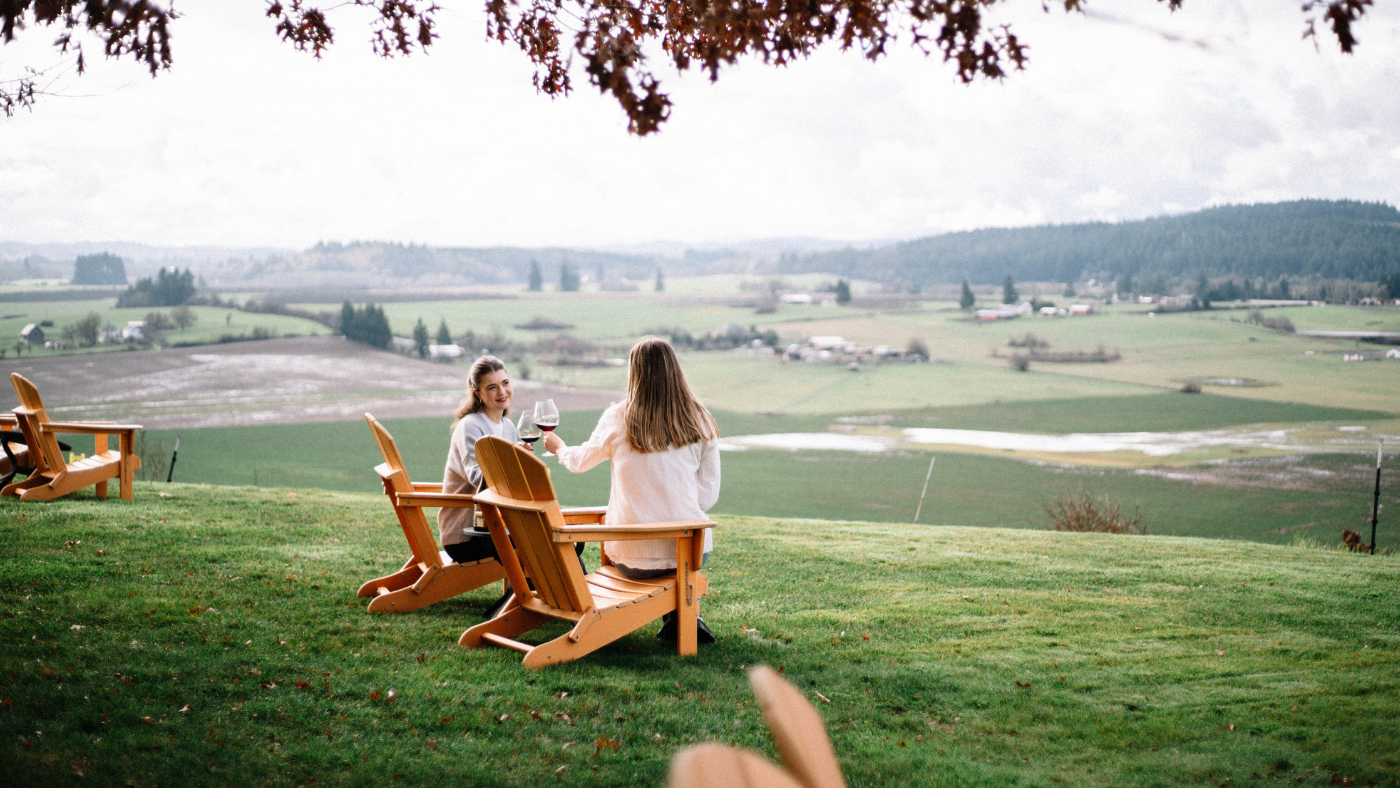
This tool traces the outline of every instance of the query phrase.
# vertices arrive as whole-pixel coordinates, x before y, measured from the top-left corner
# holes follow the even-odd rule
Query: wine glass
[[[541,438],[543,434],[540,427],[536,423],[532,415],[528,413],[522,413],[518,421],[517,428],[517,433],[521,441],[525,442],[529,446],[531,451],[533,451],[533,444]]]
[[[542,431],[551,432],[559,425],[559,412],[552,399],[546,399],[535,404],[534,411],[534,422]],[[546,452],[544,456],[554,456],[550,453]]]

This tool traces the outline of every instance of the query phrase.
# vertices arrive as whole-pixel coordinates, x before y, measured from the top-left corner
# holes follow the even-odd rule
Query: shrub
[[[172,311],[172,318],[176,326],[181,330],[186,329],[194,325],[199,317],[186,306],[180,306]]]
[[[1010,356],[1009,364],[1012,369],[1019,372],[1025,372],[1029,371],[1030,363],[1030,358],[1022,355]]]
[[[1049,347],[1049,341],[1039,337],[1032,332],[1028,332],[1022,337],[1011,337],[1008,341],[1008,346],[1013,347],[1021,347],[1033,349],[1043,349]]]
[[[1179,390],[1180,393],[1189,394],[1199,394],[1203,392],[1200,384],[1194,381],[1187,381]]]
[[[916,337],[910,339],[906,349],[906,354],[911,357],[915,356],[919,356],[926,360],[930,358],[929,350],[925,342],[921,339]]]
[[[1147,535],[1148,531],[1135,505],[1133,519],[1128,519],[1122,514],[1121,505],[1094,494],[1081,484],[1079,489],[1045,504],[1043,508],[1051,519],[1051,530],[1060,531]]]
[[[1296,333],[1295,328],[1290,319],[1282,316],[1278,317],[1264,317],[1259,309],[1250,309],[1248,315],[1246,322],[1250,323],[1254,323],[1270,329],[1286,333]]]

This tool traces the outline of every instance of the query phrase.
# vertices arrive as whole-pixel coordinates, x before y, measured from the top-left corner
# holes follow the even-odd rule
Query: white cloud
[[[1302,18],[1291,4],[1194,0],[1174,15],[1151,3],[1119,11],[1122,21],[1045,14],[1032,2],[1004,9],[1033,47],[1031,68],[1000,83],[962,86],[946,65],[899,47],[881,64],[829,51],[783,70],[745,62],[712,85],[700,73],[668,78],[677,109],[659,137],[628,137],[620,109],[581,82],[574,97],[554,102],[534,94],[523,55],[483,40],[480,16],[449,16],[431,56],[379,62],[352,25],[321,63],[277,41],[255,5],[190,1],[176,29],[176,68],[152,80],[134,65],[95,60],[88,76],[66,82],[67,90],[92,97],[53,99],[0,125],[0,238],[32,241],[129,240],[149,243],[306,246],[320,239],[385,239],[446,244],[609,244],[799,236],[859,239],[898,238],[971,227],[1138,217],[1226,202],[1323,196],[1396,201],[1400,176],[1400,59],[1394,49],[1400,18],[1389,6],[1375,8],[1361,25],[1358,54],[1343,57],[1324,39],[1321,54],[1298,39]],[[1,67],[51,61],[42,29],[0,50]]]

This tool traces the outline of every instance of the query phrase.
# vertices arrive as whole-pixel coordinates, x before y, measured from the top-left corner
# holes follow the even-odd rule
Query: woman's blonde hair
[[[718,429],[711,415],[692,393],[675,351],[666,340],[646,336],[632,348],[629,358],[628,395],[623,407],[623,417],[627,442],[632,449],[641,453],[657,452],[718,438]]]
[[[470,369],[466,397],[457,408],[450,430],[454,430],[462,418],[469,414],[479,412],[484,409],[484,404],[477,395],[477,391],[480,387],[485,376],[494,372],[506,370],[503,362],[495,356],[483,355],[474,362]],[[503,412],[509,415],[509,407]]]

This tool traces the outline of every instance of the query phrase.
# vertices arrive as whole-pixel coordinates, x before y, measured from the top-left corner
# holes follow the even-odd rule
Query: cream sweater
[[[445,466],[442,490],[446,493],[459,494],[474,494],[482,484],[482,473],[474,455],[476,441],[487,435],[495,435],[513,443],[519,441],[515,426],[507,416],[503,416],[500,423],[494,423],[482,411],[464,416],[454,429]],[[475,508],[440,508],[438,515],[440,543],[444,545],[460,543],[474,536],[474,522]]]
[[[720,487],[720,460],[717,440],[703,441],[659,452],[638,453],[626,441],[621,403],[605,410],[588,441],[578,446],[564,448],[559,453],[559,462],[574,473],[587,471],[605,460],[612,460],[610,494],[606,517],[606,524],[640,524],[705,518],[705,513],[717,500]],[[632,541],[606,542],[604,547],[612,562],[637,570],[675,569],[675,539],[656,539]],[[712,529],[705,529],[704,553],[712,552]]]

